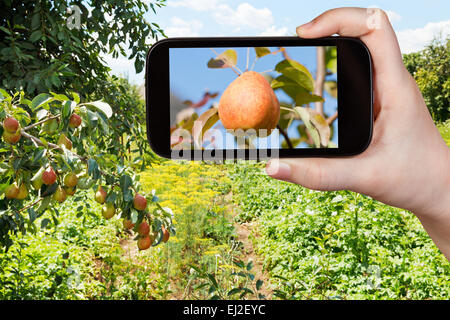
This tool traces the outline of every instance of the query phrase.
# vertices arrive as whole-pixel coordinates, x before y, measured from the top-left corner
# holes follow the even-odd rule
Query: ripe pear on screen
[[[277,126],[280,116],[280,104],[275,94],[268,81],[259,73],[252,71],[247,71],[242,74],[232,82],[228,86],[221,97],[218,110],[220,120],[225,128],[234,130],[241,129],[245,130],[254,129],[258,132],[259,129],[266,129],[268,135]]]

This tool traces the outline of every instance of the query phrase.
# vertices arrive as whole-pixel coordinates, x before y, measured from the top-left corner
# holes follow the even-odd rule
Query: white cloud
[[[197,11],[205,11],[217,9],[217,7],[222,0],[183,0],[173,1],[169,0],[167,3],[168,6],[175,7],[183,7],[190,8]]]
[[[288,29],[287,27],[283,27],[277,28],[274,25],[272,26],[260,33],[260,36],[284,36],[288,35]]]
[[[393,25],[398,22],[402,20],[402,16],[394,11],[390,10],[384,10],[386,13],[392,25]],[[383,9],[376,5],[372,5],[367,8],[376,8]]]
[[[111,68],[112,74],[126,78],[132,83],[136,84],[137,83],[142,83],[143,79],[143,75],[142,73],[138,76],[135,71],[134,63],[134,59],[129,60],[127,57],[121,56],[117,58],[113,58],[111,54],[103,55],[103,59],[105,60],[107,66]],[[129,53],[126,54],[129,55]]]
[[[397,36],[401,49],[402,53],[409,53],[418,51],[423,49],[435,38],[440,36],[440,34],[444,38],[450,35],[450,20],[448,21],[444,21],[432,23],[429,23],[422,28],[402,30],[397,32]]]
[[[271,11],[267,8],[258,9],[249,4],[245,2],[240,4],[235,10],[229,6],[223,4],[219,6],[214,14],[216,21],[220,24],[236,28],[233,31],[239,31],[243,28],[249,28],[259,30],[264,30],[270,27],[274,23],[274,19]]]
[[[199,20],[195,20],[186,21],[178,17],[174,17],[170,19],[171,23],[168,27],[164,29],[165,33],[168,37],[193,37],[198,36],[199,30],[203,27],[203,23]]]

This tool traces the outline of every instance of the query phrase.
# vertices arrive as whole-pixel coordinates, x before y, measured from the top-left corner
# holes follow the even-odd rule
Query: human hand
[[[390,205],[412,211],[421,221],[427,231],[444,254],[450,260],[450,150],[445,144],[430,115],[423,98],[414,80],[405,68],[396,36],[386,14],[378,9],[348,8],[340,8],[327,11],[309,23],[297,28],[297,34],[303,38],[315,38],[338,34],[342,36],[358,37],[366,44],[372,54],[374,77],[374,110],[375,118],[372,142],[366,151],[357,156],[337,159],[323,158],[312,158],[272,160],[268,163],[266,170],[271,177],[299,184],[311,189],[320,190],[340,190],[345,189],[368,195],[375,199]]]

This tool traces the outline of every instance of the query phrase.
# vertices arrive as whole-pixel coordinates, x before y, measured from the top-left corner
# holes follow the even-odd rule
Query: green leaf
[[[236,66],[237,62],[237,55],[236,51],[232,49],[229,49],[220,54],[215,58],[211,58],[208,62],[207,64],[208,68],[226,68],[234,66]]]
[[[291,67],[287,67],[287,68],[282,69],[281,73],[287,77],[288,78],[292,80],[300,86],[304,88],[308,91],[311,92],[314,90],[314,86],[312,81],[311,80],[308,76],[308,75],[296,69]]]
[[[88,102],[83,104],[83,105],[92,106],[104,113],[107,117],[108,118],[110,118],[111,117],[113,113],[112,109],[108,103],[101,101],[96,101],[92,102]]]
[[[31,103],[31,107],[32,111],[34,111],[45,104],[48,103],[54,99],[49,95],[44,93],[43,93],[41,94],[40,94],[33,99]]]
[[[323,98],[317,95],[309,93],[310,92],[300,90],[300,92],[296,95],[295,102],[297,106],[300,106],[315,102],[323,102],[324,100]]]
[[[101,174],[100,175],[100,170],[98,164],[95,159],[90,158],[92,159],[88,159],[87,164],[88,162],[88,174],[91,175],[94,180],[96,180],[100,178]]]
[[[314,80],[311,74],[308,69],[296,61],[289,59],[288,60],[284,60],[278,63],[275,68],[276,71],[283,74],[303,87],[310,92],[314,90]]]
[[[35,164],[36,164],[46,155],[47,149],[42,147],[38,147],[38,148],[34,150],[33,158],[32,163]]]
[[[64,119],[69,118],[69,117],[73,112],[74,109],[76,105],[75,102],[68,100],[70,101],[65,101],[64,105],[63,103],[62,114],[62,118]]]
[[[37,212],[42,212],[47,208],[50,203],[52,199],[52,198],[53,197],[50,196],[46,197],[42,200],[40,205],[37,210]]]
[[[326,81],[324,84],[324,88],[327,93],[334,98],[337,98],[338,94],[338,86],[336,81]]]
[[[333,46],[334,47],[327,47],[326,50],[325,59],[326,63],[326,67],[329,71],[333,73],[337,73],[337,48]]]
[[[50,219],[46,218],[42,220],[41,223],[41,229],[46,229],[48,225],[51,221]]]
[[[58,185],[58,184],[56,181],[55,183],[49,186],[48,186],[44,184],[42,185],[40,194],[42,198],[43,197],[47,197],[52,195],[56,192]]]
[[[234,288],[230,290],[227,295],[230,296],[231,296],[238,293],[242,291],[242,288]]]
[[[218,288],[218,284],[215,278],[212,274],[207,274],[208,277],[210,281],[215,288]]]
[[[266,47],[255,47],[254,49],[257,57],[259,58],[269,54],[271,53],[270,49]]]
[[[42,34],[41,30],[37,30],[33,32],[30,37],[30,41],[34,43],[35,42],[41,39],[42,38]]]
[[[313,125],[311,121],[311,116],[309,111],[308,110],[309,108],[296,107],[295,109],[304,123],[313,141],[316,148],[320,148],[320,138],[319,134],[317,130]]]
[[[263,281],[261,280],[257,280],[256,283],[256,289],[259,290],[260,290],[263,284]]]
[[[322,147],[327,147],[329,143],[331,133],[330,128],[327,122],[323,116],[315,110],[308,108],[296,107],[295,109],[298,113],[305,125],[314,143],[317,148]]]
[[[79,104],[80,102],[80,98],[79,94],[75,92],[71,92],[71,94],[76,104]]]

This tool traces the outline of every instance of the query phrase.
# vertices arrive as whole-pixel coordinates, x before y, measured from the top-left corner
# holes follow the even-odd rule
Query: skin
[[[440,250],[450,261],[450,150],[445,144],[430,115],[423,98],[414,80],[405,68],[396,36],[386,14],[380,10],[377,27],[373,29],[373,24],[368,23],[371,12],[361,8],[341,8],[327,11],[312,21],[297,28],[297,35],[303,38],[312,38],[328,36],[335,34],[360,38],[368,47],[372,55],[374,70],[375,121],[373,139],[368,149],[358,156],[336,159],[295,159],[271,160],[268,164],[266,170],[271,177],[299,184],[311,189],[327,191],[338,190],[350,190],[367,195],[386,204],[408,210],[415,214]]]

